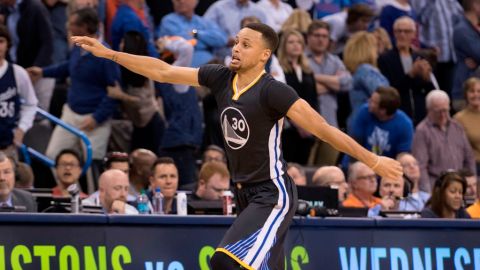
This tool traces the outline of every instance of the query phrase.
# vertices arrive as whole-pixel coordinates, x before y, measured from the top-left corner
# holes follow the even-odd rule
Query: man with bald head
[[[348,185],[345,179],[345,175],[341,169],[335,166],[322,166],[316,170],[312,178],[313,185],[334,188],[338,189],[338,199],[340,203],[344,201],[346,197],[348,190]]]
[[[100,203],[106,213],[109,214],[115,213],[118,214],[138,214],[138,211],[132,206],[126,203],[130,185],[129,183],[128,176],[123,172],[117,169],[110,169],[101,174],[99,180],[99,195]]]
[[[415,22],[410,17],[404,16],[395,20],[393,27],[393,31],[396,41],[393,48],[378,57],[378,66],[383,75],[388,79],[391,85],[399,91],[401,99],[401,104],[400,109],[412,118],[415,125],[419,123],[426,115],[425,98],[428,92],[434,88],[430,76],[432,68],[428,61],[419,56],[418,54],[412,51],[412,44],[416,36],[417,31]]]
[[[427,192],[431,192],[435,180],[440,176],[442,172],[451,169],[456,170],[467,169],[474,172],[476,168],[474,155],[463,128],[456,120],[450,118],[450,99],[446,92],[439,90],[433,90],[426,97],[427,116],[417,127],[413,139],[412,152],[418,161],[421,173],[420,184],[420,189]]]

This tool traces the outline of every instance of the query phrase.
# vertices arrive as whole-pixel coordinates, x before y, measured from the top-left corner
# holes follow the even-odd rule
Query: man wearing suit
[[[394,48],[381,55],[378,59],[378,66],[383,75],[388,79],[392,86],[399,91],[401,99],[401,105],[400,109],[406,113],[411,118],[415,125],[419,123],[426,116],[425,97],[430,91],[435,88],[431,81],[430,75],[432,68],[426,60],[421,58],[418,54],[412,51],[412,44],[416,34],[416,26],[414,21],[409,17],[401,17],[394,22],[393,29],[396,43]]]
[[[37,206],[35,201],[31,194],[25,191],[18,189],[14,188],[15,178],[14,161],[8,157],[2,152],[0,152],[0,208],[5,207],[25,207],[26,212],[37,212]]]

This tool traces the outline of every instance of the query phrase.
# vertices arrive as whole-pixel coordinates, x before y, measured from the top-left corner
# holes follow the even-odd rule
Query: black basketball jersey
[[[236,84],[237,77],[235,72],[222,65],[205,65],[200,68],[198,81],[200,85],[208,87],[214,95],[218,105],[225,146],[233,182],[258,182],[276,178],[284,174],[286,170],[281,150],[281,134],[283,127],[284,117],[294,102],[299,98],[296,92],[289,86],[277,81],[267,73],[261,73],[251,84],[240,91],[237,91]]]

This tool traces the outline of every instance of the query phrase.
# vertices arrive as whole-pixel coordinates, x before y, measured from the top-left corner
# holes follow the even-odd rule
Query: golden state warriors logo
[[[245,118],[242,113],[237,109],[232,107],[228,107],[223,110],[220,116],[223,134],[226,142],[229,147],[235,150],[242,148],[247,142],[249,137],[249,127],[247,122]]]

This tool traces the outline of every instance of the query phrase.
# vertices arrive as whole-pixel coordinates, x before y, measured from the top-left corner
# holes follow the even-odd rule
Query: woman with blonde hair
[[[480,130],[477,126],[480,121],[480,78],[472,77],[465,81],[463,85],[464,93],[465,98],[467,106],[462,110],[455,114],[453,118],[459,122],[464,128],[469,142],[475,155],[476,163],[476,174],[479,175],[480,171]]]
[[[393,48],[392,43],[390,38],[387,32],[384,28],[380,27],[378,27],[372,32],[375,37],[377,41],[377,51],[378,55],[380,55],[389,50]]]
[[[307,11],[299,9],[294,9],[293,11],[283,24],[280,31],[283,34],[286,30],[290,29],[294,29],[298,31],[304,35],[305,36],[307,32],[308,27],[312,22],[311,16],[310,15]]]
[[[303,36],[299,31],[292,29],[287,29],[282,35],[277,53],[279,62],[285,74],[286,83],[296,91],[298,95],[309,103],[311,107],[317,110],[318,104],[316,89],[316,85],[312,70],[309,66],[306,56],[304,55],[305,43]],[[283,131],[283,142],[284,158],[288,161],[302,164],[306,164],[309,156],[310,149],[314,142],[314,138],[301,129],[296,127],[292,124]]]
[[[377,41],[374,35],[365,31],[361,31],[354,34],[347,42],[344,51],[344,62],[347,69],[352,73],[353,77],[352,88],[350,92],[350,99],[352,111],[350,118],[353,116],[361,105],[367,102],[373,92],[380,86],[389,86],[389,82],[381,73],[377,67],[377,60],[378,56],[377,49]]]

